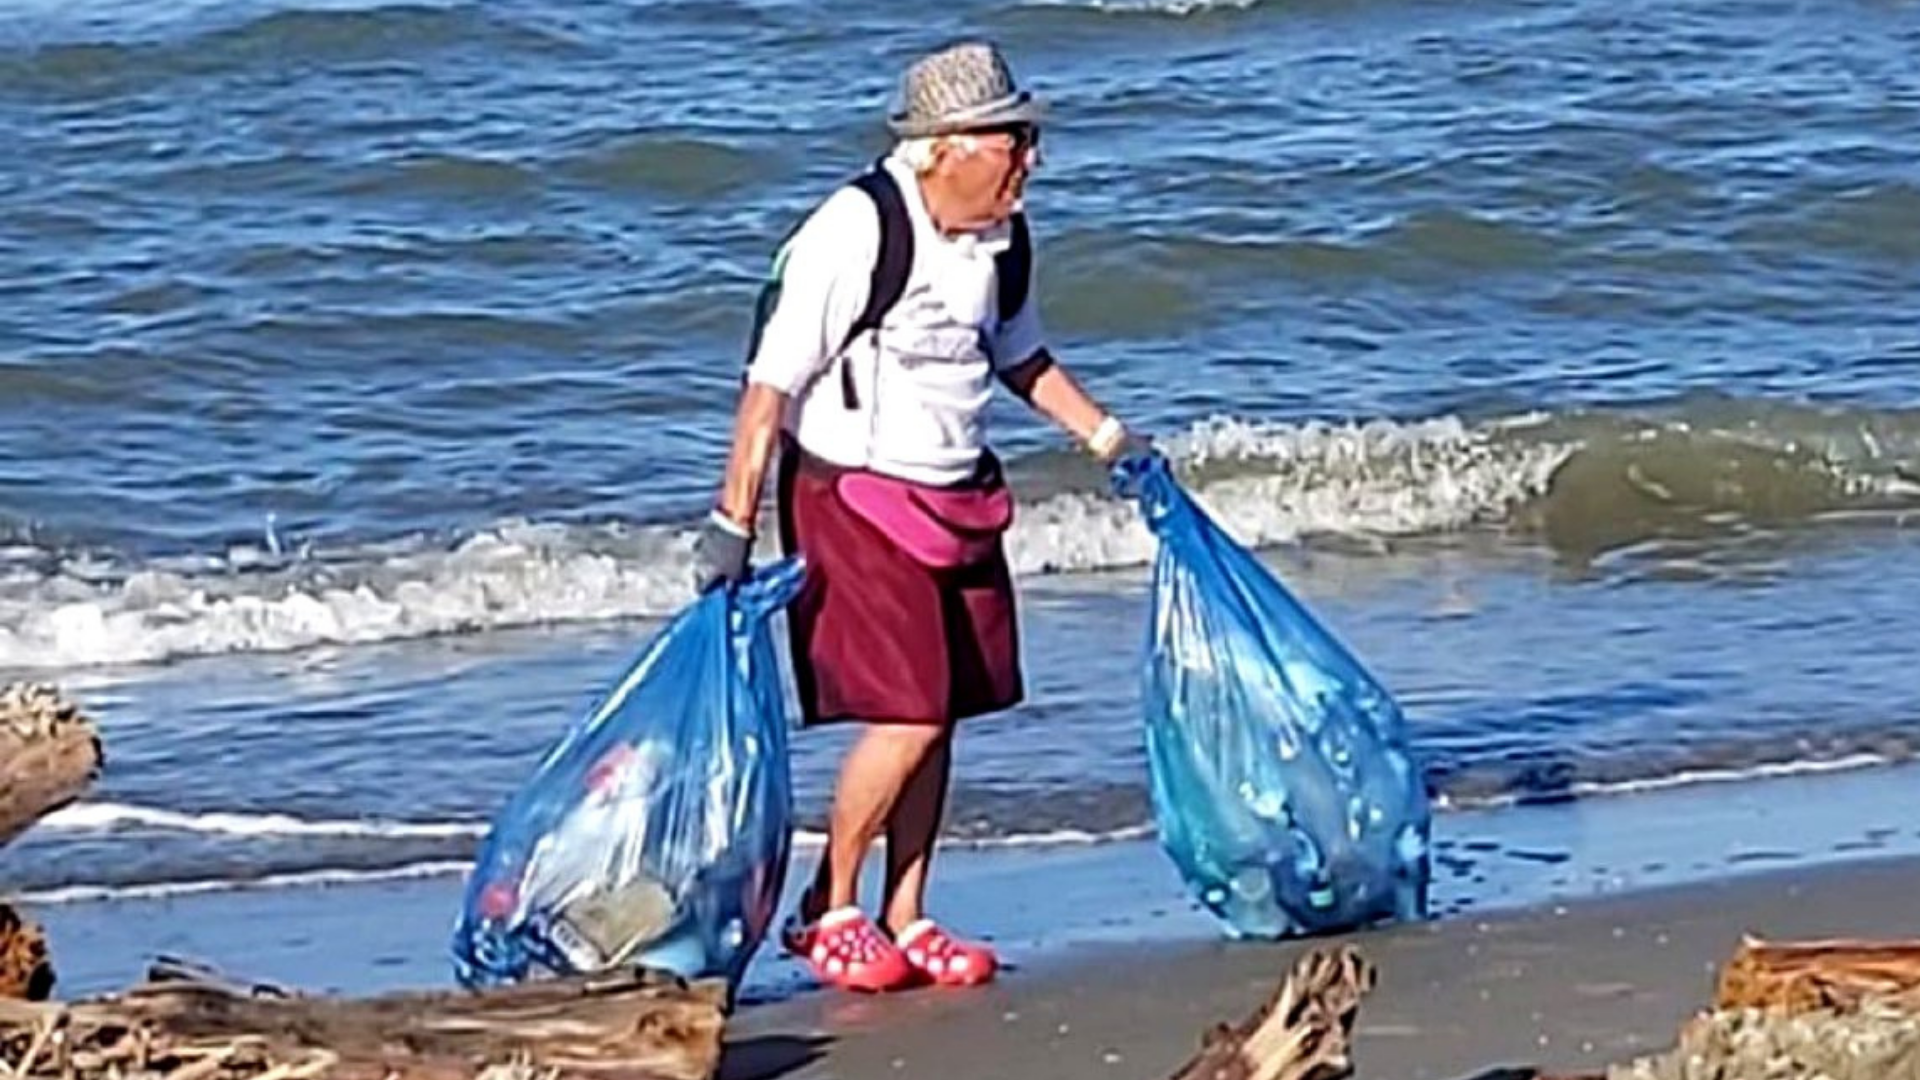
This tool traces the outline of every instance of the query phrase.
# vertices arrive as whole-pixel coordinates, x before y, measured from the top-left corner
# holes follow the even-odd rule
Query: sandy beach
[[[1353,941],[1377,967],[1380,984],[1363,1004],[1356,1033],[1355,1076],[1371,1080],[1495,1077],[1504,1069],[1570,1072],[1618,1063],[1667,1047],[1683,1019],[1710,1000],[1717,971],[1745,934],[1780,939],[1838,936],[1897,937],[1920,934],[1920,860],[1907,858],[1745,876],[1716,882],[1329,939]],[[1235,1021],[1262,1002],[1307,944],[1169,943],[1114,952],[973,992],[919,992],[883,1000],[812,994],[744,1013],[734,1027],[725,1074],[731,1080],[824,1077],[1054,1078],[1085,1080],[1168,1077],[1191,1055],[1204,1028],[1217,1019]]]

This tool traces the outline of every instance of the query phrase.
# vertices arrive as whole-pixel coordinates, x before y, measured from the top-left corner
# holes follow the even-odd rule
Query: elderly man
[[[782,547],[805,556],[808,580],[788,612],[796,686],[805,725],[850,720],[864,725],[838,776],[825,855],[782,939],[829,985],[874,992],[915,984],[972,985],[991,979],[997,962],[989,948],[951,934],[924,911],[928,872],[948,790],[954,726],[960,720],[1009,708],[1023,698],[1013,585],[1001,538],[1012,517],[1012,498],[984,436],[984,416],[996,379],[1108,463],[1147,448],[1087,395],[1045,347],[1020,200],[1038,154],[1040,108],[991,44],[965,41],[920,58],[904,74],[901,109],[888,120],[899,144],[874,170],[832,194],[804,220],[776,258],[777,291],[764,296],[721,493],[697,547],[701,589],[738,581],[746,572],[763,480],[778,447],[778,516]],[[878,925],[862,912],[856,892],[864,856],[882,829],[886,836],[885,892]]]

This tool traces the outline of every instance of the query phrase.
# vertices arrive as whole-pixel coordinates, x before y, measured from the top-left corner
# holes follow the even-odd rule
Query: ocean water
[[[1446,808],[1484,808],[1904,762],[1920,741],[1916,513],[1920,513],[1920,187],[1911,160],[1920,118],[1920,7],[1900,2],[1359,0],[796,3],[779,0],[421,2],[13,0],[0,37],[0,677],[56,682],[103,721],[110,769],[91,795],[0,856],[0,882],[40,901],[457,872],[494,809],[686,594],[691,528],[717,484],[753,291],[780,234],[877,151],[897,70],[917,51],[959,34],[991,34],[1054,110],[1031,206],[1040,245],[1037,286],[1054,346],[1096,394],[1160,438],[1203,501],[1272,563],[1397,693]],[[1055,431],[1003,401],[993,427],[1023,497],[1011,544],[1023,587],[1030,703],[967,728],[948,827],[953,843],[993,846],[1140,836],[1147,819],[1135,673],[1150,537]],[[817,827],[842,732],[796,744],[802,814]]]

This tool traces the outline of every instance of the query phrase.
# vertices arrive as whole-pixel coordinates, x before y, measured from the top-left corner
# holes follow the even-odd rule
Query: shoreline
[[[1711,887],[1777,871],[1812,874],[1920,854],[1920,764],[1724,784],[1706,784],[1619,796],[1436,814],[1432,926],[1680,887]],[[162,953],[194,957],[245,975],[319,991],[359,994],[452,985],[445,947],[458,910],[462,876],[443,876],[314,887],[258,887],[164,897],[99,899],[27,907],[49,935],[63,999],[112,992],[138,980],[149,960]],[[1017,980],[1091,959],[1160,946],[1199,947],[1222,940],[1218,926],[1190,900],[1154,839],[942,852],[930,901],[933,912],[960,930],[993,939]],[[817,994],[811,977],[770,942],[757,953],[741,998],[751,1008]],[[788,905],[812,870],[814,850],[801,849],[787,878]],[[880,865],[870,861],[868,898]]]
[[[1189,899],[1154,839],[1054,847],[948,851],[931,900],[936,915],[993,940],[1007,963],[996,983],[970,991],[923,990],[875,998],[824,991],[771,941],[758,952],[726,1035],[721,1080],[1058,1077],[1062,1080],[1158,1080],[1185,1064],[1213,1024],[1238,1022],[1268,998],[1298,956],[1317,946],[1351,942],[1376,969],[1380,983],[1362,1002],[1353,1041],[1356,1076],[1374,1080],[1494,1080],[1530,1076],[1529,1069],[1596,1070],[1671,1047],[1684,1020],[1710,1002],[1716,973],[1747,933],[1776,939],[1920,937],[1920,766],[1899,766],[1436,815],[1435,918],[1305,941],[1231,942]],[[118,991],[137,981],[152,958],[167,953],[310,992],[364,995],[453,985],[444,952],[463,882],[448,877],[325,888],[243,890],[140,900],[86,901],[29,910],[48,929],[62,1000]],[[789,902],[812,867],[802,851],[788,879]]]

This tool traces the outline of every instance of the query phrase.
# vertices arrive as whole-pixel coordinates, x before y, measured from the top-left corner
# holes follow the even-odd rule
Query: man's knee
[[[900,745],[929,750],[945,745],[950,739],[953,730],[950,725],[930,723],[896,723],[876,726],[891,739],[898,740]]]
[[[909,769],[916,767],[931,754],[944,749],[950,741],[951,728],[947,725],[904,723],[878,723],[869,725],[863,737],[873,747],[882,751],[882,755],[898,768]]]

